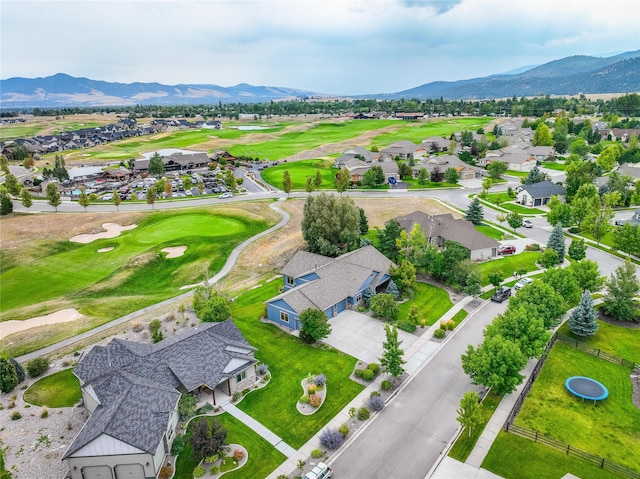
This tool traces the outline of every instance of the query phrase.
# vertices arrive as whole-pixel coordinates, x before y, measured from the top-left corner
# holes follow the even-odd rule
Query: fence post
[[[600,357],[600,349],[598,349],[597,352],[597,357]]]
[[[535,442],[537,442],[538,436],[538,431],[536,431],[535,436]]]
[[[604,468],[605,459],[603,457],[601,463],[601,468]]]
[[[568,456],[570,449],[570,444],[567,444],[567,449],[566,453]]]

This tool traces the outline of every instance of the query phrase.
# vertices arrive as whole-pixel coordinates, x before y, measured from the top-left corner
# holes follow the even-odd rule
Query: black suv
[[[506,299],[508,299],[511,295],[511,288],[505,286],[501,286],[491,297],[491,301],[493,301],[501,303]]]

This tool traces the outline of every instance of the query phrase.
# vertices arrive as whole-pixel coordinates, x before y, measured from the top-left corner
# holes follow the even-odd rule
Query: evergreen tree
[[[292,180],[290,174],[288,170],[285,170],[283,174],[282,185],[282,189],[288,196],[291,191],[292,187]]]
[[[360,214],[360,231],[361,235],[364,235],[368,233],[369,229],[368,220],[365,212],[363,208],[359,208]]]
[[[478,225],[482,223],[484,219],[483,207],[479,200],[480,199],[476,196],[471,202],[467,211],[466,212],[464,219],[471,222],[475,225]]]
[[[9,360],[13,365],[16,371],[17,376],[18,380],[18,384],[20,384],[25,378],[26,377],[24,369],[16,360],[15,358],[11,357],[10,356]]]
[[[539,182],[545,181],[547,178],[546,174],[543,173],[538,166],[534,166],[529,172],[525,180],[525,184],[530,185]]]
[[[312,192],[314,188],[313,185],[313,181],[312,177],[308,176],[306,179],[305,187],[305,191],[308,193],[310,193]]]
[[[365,304],[365,305],[369,306],[370,301],[372,297],[374,297],[376,293],[374,289],[371,285],[369,285],[363,290],[362,294],[363,300]]]
[[[593,301],[589,290],[585,290],[582,294],[581,299],[577,307],[572,312],[569,321],[569,328],[574,334],[580,337],[586,337],[593,336],[598,329],[598,325],[596,321],[597,316],[596,311],[593,305]]]
[[[573,238],[573,239],[568,249],[568,255],[572,260],[579,261],[586,257],[586,244],[584,240],[580,238]]]
[[[69,175],[67,169],[66,171],[65,163],[64,159],[62,155],[56,155],[55,157],[53,169],[51,171],[51,175],[57,179],[61,183],[66,180],[69,180]]]
[[[0,356],[0,392],[5,393],[9,393],[19,384],[18,377],[15,367],[8,357],[4,356]]]
[[[386,293],[392,295],[394,299],[396,301],[400,299],[400,292],[396,284],[393,280],[390,280],[388,284],[386,289]]]
[[[386,256],[393,261],[396,261],[398,257],[398,247],[396,241],[400,236],[401,230],[398,224],[395,220],[391,220],[386,223],[384,230],[378,230],[377,235],[381,252]]]
[[[165,170],[164,164],[162,159],[158,152],[155,152],[152,156],[149,161],[148,169],[149,175],[156,176],[160,176],[164,174]]]
[[[565,249],[564,236],[564,232],[561,223],[557,223],[554,228],[550,236],[546,247],[555,250],[558,256],[558,263],[562,263],[564,260]]]
[[[8,193],[4,189],[0,189],[0,215],[6,215],[10,214],[13,210],[13,203]]]
[[[403,367],[405,360],[403,359],[404,351],[400,347],[401,343],[398,339],[398,332],[396,327],[385,324],[385,328],[386,340],[383,344],[383,356],[379,359],[384,371],[388,372],[394,379],[402,375],[405,371]]]

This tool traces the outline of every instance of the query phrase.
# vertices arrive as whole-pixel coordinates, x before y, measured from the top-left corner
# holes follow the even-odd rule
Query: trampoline
[[[592,400],[595,402],[605,399],[608,395],[608,390],[603,384],[591,378],[579,376],[575,376],[567,379],[565,383],[566,388],[573,394],[583,399]]]

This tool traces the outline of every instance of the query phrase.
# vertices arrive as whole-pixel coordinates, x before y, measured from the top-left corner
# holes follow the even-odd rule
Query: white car
[[[532,228],[533,226],[533,224],[531,220],[527,219],[526,218],[523,222],[523,226],[526,228]]]
[[[525,277],[521,279],[514,285],[514,289],[518,290],[521,289],[529,284],[530,284],[534,281],[533,280],[532,278]]]
[[[225,192],[218,197],[222,199],[227,198],[232,198],[233,196],[233,194],[229,192]]]
[[[328,479],[332,477],[332,469],[327,465],[321,462],[319,462],[312,470],[305,474],[304,479]]]

